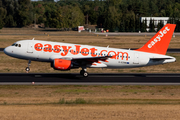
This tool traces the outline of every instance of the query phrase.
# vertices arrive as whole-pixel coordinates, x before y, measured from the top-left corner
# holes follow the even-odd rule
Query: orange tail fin
[[[176,26],[176,24],[166,24],[163,28],[156,33],[144,46],[136,50],[137,51],[138,51],[153,53],[161,54],[165,55],[167,51],[170,41]]]

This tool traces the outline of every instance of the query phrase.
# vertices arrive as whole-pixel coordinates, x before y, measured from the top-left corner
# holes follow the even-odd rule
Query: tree
[[[43,2],[54,2],[54,0],[43,0]]]
[[[175,32],[180,32],[180,23],[179,19],[176,19],[175,22],[176,25]]]
[[[8,15],[5,20],[5,26],[10,27],[15,27],[16,26],[16,22],[14,20],[12,15]]]
[[[36,16],[36,22],[37,24],[44,23],[45,19],[44,15],[45,13],[45,9],[43,5],[44,4],[40,4],[40,3],[36,5],[35,6],[33,10],[34,12],[33,11],[35,18]]]
[[[111,31],[115,31],[115,28],[119,26],[120,26],[120,18],[122,14],[121,13],[121,12],[116,9],[115,6],[111,6],[107,9],[106,13],[105,22],[104,20],[104,25],[105,29],[109,29]]]
[[[119,29],[119,32],[125,32],[125,25],[124,18],[121,22]]]
[[[128,32],[134,32],[135,30],[135,15],[133,11],[128,12],[130,11],[126,12],[128,13],[124,13],[126,14],[122,17],[125,19],[125,31]]]
[[[45,7],[46,11],[45,14],[46,18],[44,22],[45,22],[45,27],[58,28],[59,28],[63,25],[61,24],[62,18],[62,14],[61,16],[62,12],[60,8],[59,10],[55,5],[54,3],[51,3],[46,6]]]
[[[167,5],[166,7],[165,14],[166,12],[166,16],[171,17],[173,16],[173,10],[171,5]]]
[[[100,7],[98,8],[98,12],[97,25],[98,27],[102,28],[104,23],[105,17],[104,13],[105,15],[105,11],[104,7]]]
[[[164,26],[162,21],[160,21],[157,26],[157,31],[158,31]]]
[[[137,16],[135,20],[135,30],[136,32],[140,31],[140,18]]]
[[[2,19],[0,17],[0,29],[2,29],[4,25]]]
[[[2,20],[6,18],[7,12],[7,10],[2,7],[0,7],[0,17]]]
[[[16,17],[17,26],[21,27],[23,26],[30,25],[33,21],[33,10],[32,12],[33,8],[33,7],[30,0],[18,0],[19,4],[18,10],[17,10],[15,15]]]
[[[144,20],[143,21],[140,26],[141,28],[141,32],[146,32],[147,24],[147,20],[146,19]]]
[[[158,14],[158,8],[156,4],[155,5],[156,1],[157,0],[150,0],[149,3],[149,13],[151,17],[155,15],[157,12]]]
[[[120,31],[138,31],[144,24],[139,25],[137,14],[139,18],[140,17],[150,16],[153,17],[159,16],[166,17],[172,17],[171,23],[177,22],[178,24],[177,18],[180,18],[180,0],[72,0],[59,0],[58,2],[54,2],[54,0],[30,1],[32,0],[0,0],[0,17],[3,25],[7,27],[17,27],[15,26],[22,27],[31,24],[35,22],[39,24],[44,23],[46,27],[57,27],[55,28],[64,27],[68,28],[79,25],[90,24],[97,24],[98,27],[103,27],[106,29],[110,29],[110,31],[115,31],[117,28]],[[35,17],[36,15],[36,20],[34,21]]]
[[[6,9],[5,9],[2,7],[0,7],[0,29],[2,29],[4,25],[4,21],[3,21],[6,17],[7,12]]]
[[[155,32],[154,20],[150,19],[149,28],[149,32]]]

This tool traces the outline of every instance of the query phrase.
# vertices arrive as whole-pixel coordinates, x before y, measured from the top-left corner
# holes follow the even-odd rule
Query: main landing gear
[[[86,69],[83,68],[80,72],[81,75],[83,75],[83,77],[88,77],[88,71],[87,73]]]
[[[28,67],[26,67],[26,70],[25,68],[27,74],[30,70],[31,60],[29,60],[28,63]]]

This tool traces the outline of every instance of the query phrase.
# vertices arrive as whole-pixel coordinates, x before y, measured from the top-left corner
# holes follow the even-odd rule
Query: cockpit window
[[[13,43],[12,46],[15,46],[15,43]]]
[[[21,47],[21,44],[17,44],[15,43],[13,44],[12,45],[12,46],[19,47]]]

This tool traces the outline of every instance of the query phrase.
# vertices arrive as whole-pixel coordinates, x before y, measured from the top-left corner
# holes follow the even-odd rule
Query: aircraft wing
[[[97,64],[98,63],[100,64],[96,65],[96,67],[101,66],[102,67],[103,65],[103,67],[107,65],[104,64],[99,62],[99,60],[102,61],[109,62],[105,60],[108,60],[106,59],[113,57],[111,56],[107,56],[93,57],[76,57],[78,58],[74,57],[61,57],[54,55],[56,56],[51,56],[50,60],[51,58],[52,62],[54,59],[61,59],[68,60],[72,61],[73,64],[77,66],[90,66],[94,64],[95,62]]]
[[[99,60],[105,61],[106,60],[109,58],[113,57],[111,56],[101,56],[99,57],[84,57],[76,58],[72,58],[73,61],[88,61],[97,62]]]
[[[100,62],[99,64],[99,60],[102,61],[109,62],[105,60],[108,60],[106,59],[113,57],[111,56],[102,56],[100,57],[86,57],[82,58],[84,57],[78,58],[72,58],[72,62],[78,66],[89,66],[93,67],[90,65],[95,65],[97,67],[101,66],[102,67],[108,67],[106,65]],[[94,64],[95,63],[97,64]]]

